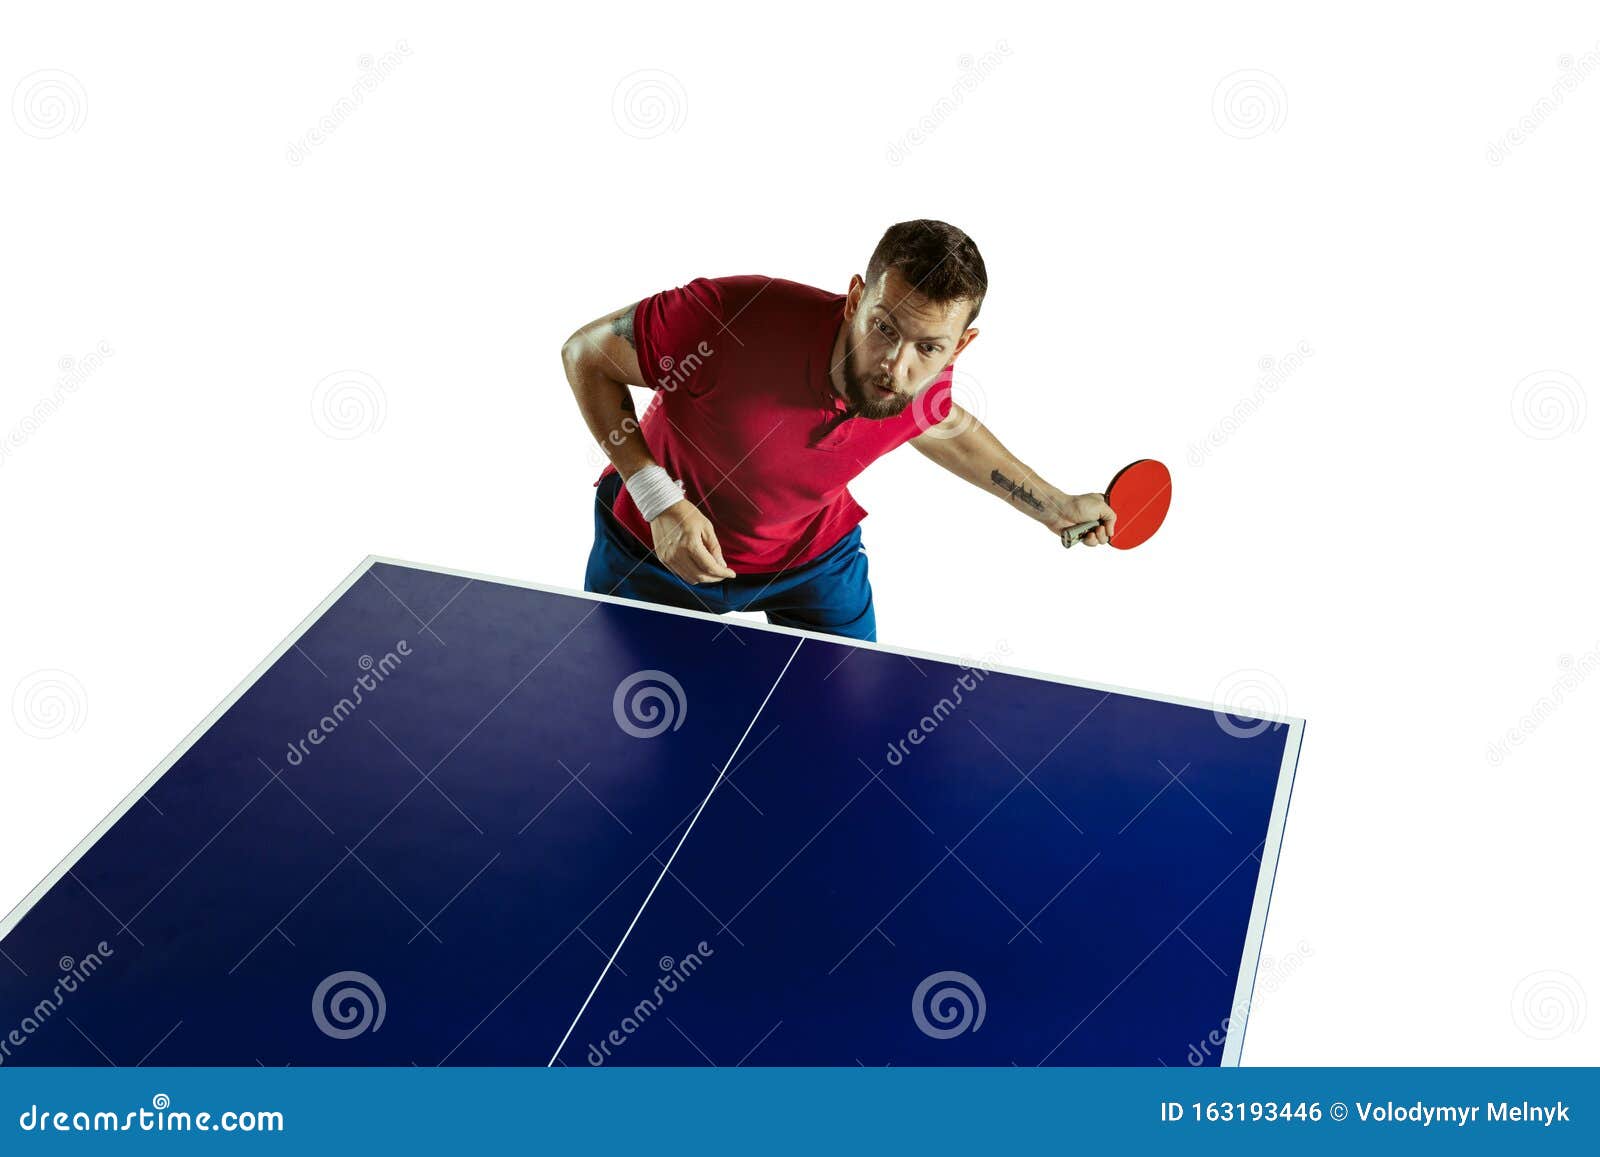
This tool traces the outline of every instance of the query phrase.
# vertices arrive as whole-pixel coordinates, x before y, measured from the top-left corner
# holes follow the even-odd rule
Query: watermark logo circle
[[[966,433],[982,422],[988,407],[987,395],[979,380],[959,368],[953,370],[948,395],[953,403],[961,409],[961,418],[947,426],[940,426],[942,415],[935,411],[934,396],[943,396],[944,392],[930,385],[917,393],[910,406],[916,427],[926,437],[936,440],[952,439]]]
[[[171,1099],[169,1095],[164,1093],[158,1093],[153,1096],[151,1104],[158,1111],[163,1111],[169,1108],[171,1104]]]
[[[1252,738],[1281,725],[1264,716],[1285,714],[1287,694],[1281,682],[1271,673],[1256,668],[1233,671],[1220,681],[1213,694],[1213,714],[1219,726],[1231,736],[1244,739]]]
[[[386,395],[380,383],[371,375],[358,370],[346,369],[325,376],[314,387],[311,400],[312,418],[318,429],[328,437],[341,440],[355,439],[382,429],[387,413]]]
[[[617,723],[624,732],[636,738],[647,739],[681,727],[687,714],[687,698],[681,683],[667,671],[647,669],[633,673],[619,683],[613,697],[613,713]]]
[[[335,1039],[349,1039],[369,1031],[375,1032],[380,1029],[386,1015],[386,998],[378,982],[367,973],[351,970],[331,974],[318,985],[312,997],[312,1013],[315,1024],[326,1035]]]
[[[1215,122],[1224,133],[1238,139],[1250,139],[1281,128],[1287,118],[1287,95],[1280,81],[1268,72],[1250,69],[1237,71],[1222,78],[1213,93],[1212,109]]]
[[[917,987],[912,996],[912,1016],[919,1030],[933,1039],[947,1039],[980,1029],[986,1016],[986,998],[977,981],[965,972],[950,970],[935,973],[924,979]]]
[[[613,92],[612,109],[615,122],[623,132],[640,139],[650,139],[678,130],[685,121],[687,113],[687,95],[680,81],[672,74],[661,70],[647,69],[628,74],[619,81]]]
[[[1520,432],[1531,438],[1542,440],[1554,439],[1578,431],[1586,420],[1587,400],[1582,385],[1571,375],[1559,370],[1545,369],[1526,376],[1513,389],[1511,403],[1513,421]]]
[[[25,134],[40,139],[51,139],[80,129],[87,118],[87,96],[81,83],[72,74],[57,70],[41,70],[24,77],[13,90],[12,105],[14,121]]]
[[[1582,1028],[1587,1016],[1586,994],[1579,980],[1567,973],[1555,970],[1545,970],[1525,976],[1515,988],[1511,1003],[1512,1020],[1524,1035],[1537,1040],[1549,1040],[1577,1032]]]
[[[24,677],[12,693],[12,711],[14,720],[23,733],[37,739],[53,739],[80,730],[87,718],[88,708],[86,691],[80,681],[69,672],[53,669],[35,671]]]

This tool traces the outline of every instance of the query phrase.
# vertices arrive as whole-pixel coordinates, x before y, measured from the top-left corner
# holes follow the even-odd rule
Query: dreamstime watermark
[[[960,971],[949,970],[935,973],[922,980],[914,990],[911,1003],[913,1021],[921,1032],[934,1039],[947,1039],[981,1029],[986,1016],[986,997],[979,984],[972,976]]]
[[[59,70],[49,69],[34,72],[22,78],[13,91],[12,108],[14,121],[25,134],[38,139],[52,139],[80,129],[87,119],[87,97],[82,83],[70,73]]]
[[[68,997],[75,993],[115,952],[107,942],[101,941],[88,954],[77,960],[65,955],[57,962],[60,974],[51,992],[38,1002],[21,1021],[0,1040],[0,1065],[6,1064],[12,1057],[14,1051],[22,1048],[64,1005]]]
[[[1282,683],[1271,673],[1257,669],[1241,669],[1224,676],[1215,689],[1212,698],[1214,716],[1220,728],[1236,738],[1248,739],[1285,725],[1265,717],[1285,714],[1287,695]]]
[[[1251,393],[1239,399],[1228,413],[1217,422],[1202,440],[1191,444],[1188,456],[1190,464],[1197,467],[1203,465],[1209,454],[1229,441],[1247,421],[1263,408],[1267,400],[1315,352],[1308,341],[1302,339],[1292,351],[1280,357],[1263,356],[1256,364],[1260,374]]]
[[[1513,1022],[1524,1035],[1536,1040],[1549,1040],[1581,1031],[1588,1013],[1586,994],[1580,982],[1568,973],[1555,970],[1545,970],[1525,976],[1515,987],[1511,1001],[1511,1014]]]
[[[1501,736],[1487,746],[1486,759],[1491,766],[1498,766],[1506,760],[1510,749],[1525,743],[1565,702],[1569,694],[1574,691],[1600,667],[1600,644],[1577,658],[1566,654],[1557,661],[1562,672],[1546,694],[1541,696],[1521,718]]]
[[[1488,145],[1486,160],[1490,166],[1497,167],[1505,161],[1513,149],[1526,142],[1564,103],[1568,95],[1578,88],[1589,76],[1600,70],[1600,41],[1595,48],[1579,57],[1564,54],[1558,58],[1557,64],[1560,74],[1547,95],[1540,98],[1517,121],[1514,126]]]
[[[12,700],[13,719],[24,734],[37,739],[53,739],[81,730],[88,715],[87,694],[81,682],[69,672],[55,669],[34,671],[23,678],[14,689]]]
[[[393,49],[378,56],[363,54],[358,60],[360,74],[347,95],[340,97],[316,123],[296,140],[291,141],[286,152],[286,159],[291,166],[301,166],[314,148],[323,144],[340,127],[361,108],[368,94],[377,89],[412,53],[406,40],[397,40]]]
[[[1213,92],[1212,109],[1215,122],[1224,133],[1237,139],[1251,139],[1280,129],[1287,120],[1288,100],[1283,84],[1273,74],[1260,70],[1248,69],[1234,72],[1222,78]]]
[[[18,1126],[24,1132],[51,1133],[115,1133],[134,1132],[168,1134],[198,1132],[250,1133],[261,1132],[281,1133],[285,1131],[284,1113],[273,1110],[229,1110],[218,1112],[171,1109],[171,1096],[158,1092],[151,1099],[151,1107],[122,1112],[102,1109],[88,1110],[55,1110],[33,1103],[19,1115]]]
[[[364,701],[364,694],[375,691],[412,653],[408,640],[398,640],[394,648],[375,661],[370,655],[362,655],[356,664],[364,673],[357,678],[351,689],[350,695],[340,698],[302,738],[288,743],[285,759],[290,767],[298,767],[309,757],[311,748],[319,746],[353,715]]]
[[[1252,1009],[1266,997],[1278,990],[1315,952],[1311,945],[1302,940],[1297,945],[1295,950],[1278,959],[1268,956],[1261,958],[1251,995],[1235,1004],[1218,1028],[1211,1030],[1202,1041],[1190,1045],[1186,1054],[1187,1064],[1196,1067],[1204,1065],[1219,1051],[1225,1047],[1231,1028],[1236,1021],[1242,1023]]]
[[[1008,640],[1003,639],[998,641],[993,649],[976,658],[958,657],[955,662],[959,667],[971,671],[991,672],[999,660],[1007,658],[1012,654]]]
[[[899,139],[890,142],[887,151],[887,161],[894,166],[902,164],[912,151],[927,141],[935,131],[959,109],[968,96],[996,71],[1012,51],[1006,40],[998,40],[992,49],[977,57],[964,53],[958,60],[959,75],[946,94],[941,96]]]
[[[619,727],[633,738],[647,739],[681,728],[687,714],[687,697],[681,683],[668,672],[655,669],[645,669],[629,675],[618,684],[613,697],[613,715]]]
[[[943,419],[935,412],[935,398],[945,396],[945,392],[930,385],[917,393],[910,406],[916,428],[931,440],[947,440],[961,436],[981,424],[988,405],[987,395],[978,379],[956,366],[952,371],[950,387],[948,394],[953,407],[960,408],[960,418],[946,426],[942,424]]]
[[[908,756],[912,747],[918,747],[963,705],[967,695],[976,690],[990,674],[988,657],[973,664],[963,664],[964,673],[956,678],[948,694],[940,698],[903,736],[887,743],[885,760],[893,768],[901,765]],[[1009,647],[1002,641],[997,651],[1002,655],[1009,654]]]
[[[346,369],[327,375],[317,383],[312,392],[311,409],[314,424],[327,437],[340,440],[351,440],[381,430],[387,415],[387,400],[381,384],[371,375],[358,370]]]
[[[661,395],[673,393],[692,380],[715,354],[715,348],[702,339],[690,352],[680,357],[662,355],[657,362],[658,375],[654,383],[654,391],[648,407],[655,408]],[[628,436],[638,431],[643,419],[628,415],[599,442],[591,443],[591,456],[598,450],[599,460],[595,464],[609,463],[610,455],[601,446],[620,447]]]
[[[343,1040],[380,1030],[386,1015],[386,999],[380,984],[367,973],[350,970],[333,973],[319,983],[312,996],[312,1018],[318,1029],[331,1038]]]
[[[661,70],[647,69],[633,72],[621,78],[613,91],[612,110],[615,123],[627,135],[640,139],[651,139],[680,129],[686,119],[688,100],[686,90],[675,75]]]
[[[675,962],[670,956],[663,956],[657,963],[661,973],[651,993],[643,999],[597,1044],[590,1044],[585,1058],[592,1067],[599,1067],[655,1014],[663,1007],[667,996],[674,993],[716,953],[705,940],[696,944],[696,949]]]
[[[24,445],[64,406],[67,401],[115,352],[108,341],[101,340],[90,352],[78,358],[64,356],[56,361],[59,374],[50,393],[40,398],[26,415],[0,438],[0,465],[4,465],[10,454]]]
[[[1548,440],[1579,432],[1586,418],[1587,400],[1582,385],[1571,375],[1559,370],[1545,369],[1526,376],[1515,385],[1511,398],[1512,419],[1518,430],[1530,438]]]

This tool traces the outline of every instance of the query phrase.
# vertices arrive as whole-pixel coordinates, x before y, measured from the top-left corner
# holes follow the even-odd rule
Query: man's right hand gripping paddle
[[[1118,472],[1106,489],[1105,502],[1114,513],[1111,519],[1094,519],[1067,528],[1061,532],[1062,546],[1069,548],[1089,534],[1095,535],[1097,541],[1107,541],[1116,549],[1130,549],[1140,545],[1154,535],[1164,521],[1171,502],[1171,476],[1166,466],[1155,459],[1143,459],[1130,464]]]

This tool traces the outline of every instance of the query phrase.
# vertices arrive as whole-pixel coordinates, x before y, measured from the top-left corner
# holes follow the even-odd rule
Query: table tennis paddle
[[[1142,459],[1127,465],[1115,475],[1105,491],[1105,501],[1117,514],[1109,545],[1119,549],[1130,549],[1146,542],[1161,527],[1171,502],[1171,476],[1167,467],[1157,459]],[[1101,525],[1100,519],[1069,526],[1061,535],[1063,546],[1069,548],[1083,536]]]

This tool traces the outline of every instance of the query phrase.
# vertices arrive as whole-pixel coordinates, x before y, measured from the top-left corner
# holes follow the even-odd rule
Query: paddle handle
[[[1065,548],[1069,548],[1075,543],[1080,540],[1083,535],[1103,524],[1099,519],[1096,519],[1074,525],[1063,530],[1061,534],[1062,543]]]

